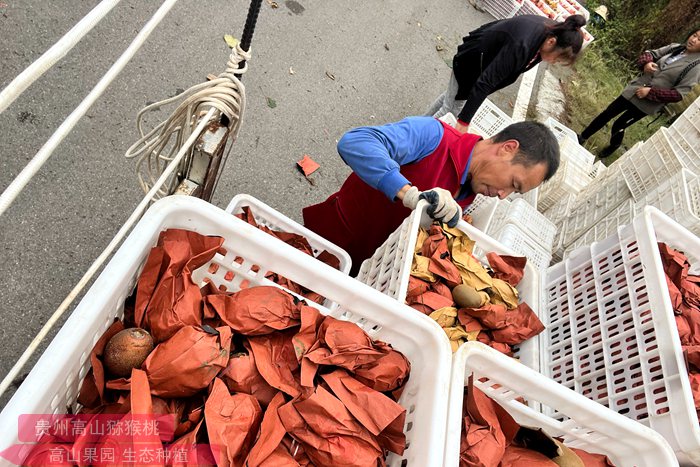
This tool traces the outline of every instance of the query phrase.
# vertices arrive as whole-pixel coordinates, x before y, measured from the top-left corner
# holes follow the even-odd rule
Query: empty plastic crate
[[[373,256],[362,263],[357,279],[401,302],[405,301],[415,246],[419,228],[431,226],[432,221],[425,211],[428,204],[421,200],[418,206],[402,224],[375,252]],[[458,223],[457,228],[467,234],[475,243],[474,256],[486,264],[484,253],[493,252],[504,255],[521,256],[463,220]],[[516,288],[521,298],[537,313],[540,308],[540,271],[528,261],[525,267],[523,278]],[[515,350],[522,363],[534,368],[539,368],[538,336],[536,336],[524,342]],[[421,313],[413,309],[416,315]]]
[[[568,193],[558,200],[548,209],[543,212],[546,217],[556,225],[560,225],[568,215],[576,200],[577,194]]]
[[[481,106],[477,110],[469,125],[469,132],[479,135],[485,138],[490,138],[512,123],[512,119],[507,115],[488,99],[485,99]]]
[[[538,200],[538,210],[543,211],[547,210],[563,197],[568,194],[577,194],[587,185],[591,182],[589,171],[584,169],[577,165],[573,164],[566,160],[562,160],[559,168],[554,176],[549,180],[540,186]]]
[[[550,379],[489,347],[479,342],[469,342],[462,345],[453,357],[453,367],[450,394],[447,436],[444,459],[446,467],[457,467],[459,463],[460,437],[463,425],[463,407],[464,389],[473,375],[473,384],[505,409],[520,425],[542,428],[548,435],[561,438],[567,446],[605,455],[617,466],[657,467],[677,465],[672,449],[659,434],[554,382]],[[550,407],[559,417],[542,413],[531,405]],[[518,396],[528,401],[528,406],[519,401]]]
[[[513,251],[518,255],[527,257],[529,263],[533,265],[540,270],[546,269],[549,265],[552,257],[551,252],[551,246],[547,248],[543,247],[536,239],[516,225],[508,223],[500,228],[493,236],[496,239],[502,244]]]
[[[654,207],[648,207],[630,225],[619,228],[618,233],[589,246],[576,249],[564,261],[549,268],[544,292],[548,303],[547,310],[542,316],[546,329],[543,335],[544,366],[542,372],[559,383],[628,417],[641,422],[659,432],[669,443],[682,463],[700,463],[700,431],[682,350],[659,253],[657,242],[663,242],[684,252],[695,269],[700,263],[700,239]],[[557,417],[555,409],[547,412]]]
[[[557,140],[567,137],[576,142],[578,142],[578,138],[577,133],[552,117],[548,117],[545,121],[544,124],[550,128],[554,134]]]
[[[700,178],[694,173],[687,169],[683,170],[650,192],[634,205],[635,212],[640,215],[646,205],[654,206],[695,234],[700,236]]]
[[[478,194],[470,205],[464,210],[464,214],[470,215],[472,218],[472,225],[483,232],[487,233],[492,220],[497,211],[503,210],[507,210],[511,202],[507,200],[501,200],[496,197],[489,197],[479,194]]]
[[[490,234],[498,231],[506,224],[514,224],[533,239],[545,250],[551,250],[556,232],[556,226],[533,206],[523,199],[515,199],[504,209],[496,210],[487,231]]]
[[[692,128],[679,128],[672,125],[668,130],[668,134],[671,145],[685,167],[691,170],[696,174],[700,174],[700,129]],[[700,128],[700,121],[696,124]],[[700,115],[698,115],[697,119],[700,119]]]
[[[607,169],[607,167],[602,161],[594,162],[591,172],[589,173],[590,177],[594,180],[604,175]]]
[[[602,177],[594,181],[584,188],[577,196],[574,206],[569,210],[568,217],[567,229],[563,234],[563,246],[567,246],[587,230],[624,202],[631,199],[631,194],[619,169],[611,169]]]
[[[571,251],[579,247],[591,245],[593,242],[602,240],[616,233],[619,227],[629,224],[635,216],[635,206],[633,200],[629,198],[610,212],[572,242],[564,246],[565,250],[563,254],[564,258]]]
[[[575,140],[570,138],[561,138],[559,141],[560,156],[562,160],[566,160],[573,164],[577,165],[590,174],[593,168],[595,157]]]
[[[267,271],[274,271],[340,304],[341,308],[332,312],[323,306],[312,304],[325,314],[356,323],[374,339],[385,341],[404,354],[411,362],[411,375],[399,401],[407,410],[405,430],[408,446],[403,456],[389,454],[386,465],[441,465],[445,442],[447,406],[450,380],[451,349],[442,329],[431,319],[293,248],[210,204],[192,197],[171,196],[154,203],[124,242],[63,326],[0,415],[0,451],[17,442],[17,421],[20,414],[40,414],[65,413],[67,407],[75,409],[79,387],[90,366],[90,353],[96,341],[116,318],[123,316],[124,300],[131,294],[150,249],[156,245],[160,231],[170,228],[188,229],[206,235],[218,235],[225,239],[222,252],[193,274],[193,279],[201,283],[205,278],[233,292],[248,285],[275,285],[264,277]],[[212,263],[219,266],[215,273],[210,272]]]
[[[640,146],[636,152],[628,157],[619,160],[620,168],[634,199],[639,200],[648,192],[680,171],[683,165],[677,153],[673,150],[667,133],[667,129],[662,127]]]

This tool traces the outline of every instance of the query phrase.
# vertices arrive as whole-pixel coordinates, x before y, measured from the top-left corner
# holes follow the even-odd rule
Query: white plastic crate
[[[500,209],[495,212],[488,228],[487,233],[497,232],[504,227],[505,224],[513,224],[527,234],[545,250],[551,250],[556,232],[556,226],[533,206],[523,199],[514,199],[506,209]]]
[[[569,161],[569,163],[576,164],[589,174],[592,171],[595,158],[595,156],[588,151],[575,140],[567,137],[559,139],[559,146],[561,159]]]
[[[444,122],[452,127],[456,127],[457,122],[457,118],[450,112],[449,112],[442,116],[437,119],[440,120]]]
[[[629,198],[597,222],[590,228],[569,244],[565,245],[564,258],[570,252],[579,247],[591,245],[593,242],[602,240],[612,235],[617,233],[619,227],[630,224],[635,214],[635,209],[633,200]]]
[[[274,271],[340,304],[341,308],[332,312],[323,306],[315,305],[322,313],[356,323],[374,339],[385,341],[404,354],[411,362],[411,374],[399,402],[407,411],[405,433],[409,445],[403,456],[389,454],[386,465],[441,465],[445,439],[445,421],[450,378],[451,349],[443,330],[431,319],[293,248],[210,204],[192,197],[170,196],[155,203],[138,223],[81,301],[0,415],[0,451],[17,442],[17,421],[20,414],[65,413],[67,407],[75,408],[76,397],[81,383],[89,368],[89,355],[94,344],[116,317],[122,317],[124,301],[132,292],[140,272],[152,246],[156,244],[160,231],[170,228],[188,229],[206,235],[218,235],[224,237],[225,254],[217,254],[210,263],[197,270],[193,277],[197,282],[207,278],[217,285],[224,285],[231,291],[237,290],[248,281],[250,285],[275,285],[264,278],[267,271]],[[209,272],[211,263],[220,266],[215,274]],[[0,465],[10,465],[3,460]]]
[[[621,170],[634,199],[639,200],[648,192],[681,170],[683,165],[678,155],[673,149],[669,141],[666,128],[662,127],[645,142],[639,148],[633,156],[622,159],[619,162]]]
[[[507,115],[488,99],[486,99],[477,110],[469,125],[469,132],[475,134],[479,135],[485,138],[490,138],[512,123],[512,119]]]
[[[542,428],[548,435],[561,438],[567,446],[605,455],[617,466],[653,467],[678,465],[670,445],[657,433],[556,383],[550,379],[489,347],[478,342],[469,342],[462,345],[453,357],[453,367],[448,416],[447,439],[444,458],[446,467],[457,467],[459,463],[460,437],[463,425],[462,420],[464,389],[473,374],[474,385],[504,408],[521,425]],[[540,412],[517,400],[519,396],[555,411],[564,421]]]
[[[563,246],[567,246],[589,229],[595,226],[598,222],[623,203],[631,199],[631,194],[619,169],[615,168],[608,171],[606,175],[594,181],[579,192],[574,205],[569,212],[568,216],[567,229],[563,234]]]
[[[542,336],[545,362],[542,372],[559,383],[628,417],[648,425],[667,439],[681,462],[700,464],[700,430],[657,244],[663,242],[684,252],[696,269],[700,263],[700,239],[654,207],[648,207],[630,225],[619,228],[618,233],[592,245],[574,250],[566,260],[549,268],[545,288],[549,308],[542,316],[546,329]]]
[[[244,194],[239,194],[234,196],[226,208],[226,211],[234,215],[243,213],[243,207],[249,207],[257,223],[276,231],[298,234],[304,236],[308,241],[313,251],[315,257],[324,250],[338,258],[340,263],[339,270],[344,273],[349,274],[351,267],[351,258],[347,252],[314,232],[277,211],[268,205],[250,195]]]
[[[691,170],[696,174],[700,174],[700,121],[696,122],[697,128],[693,126],[689,128],[683,128],[683,124],[677,127],[671,126],[668,130],[668,134],[671,145],[685,167]],[[686,118],[682,115],[678,118],[682,121]],[[700,120],[700,114],[696,117]]]
[[[366,284],[403,303],[405,301],[416,242],[419,228],[431,225],[432,221],[425,211],[428,204],[421,200],[418,206],[394,233],[375,252],[373,256],[362,263],[357,279]],[[502,255],[522,256],[461,219],[456,228],[467,234],[475,243],[474,256],[486,264],[485,253],[495,252]],[[528,261],[524,270],[524,275],[517,287],[521,300],[526,302],[537,315],[540,308],[540,271]],[[533,368],[539,368],[538,336],[536,336],[524,342],[514,350],[522,363]],[[417,315],[421,313],[414,310]]]
[[[548,209],[543,212],[546,217],[556,225],[560,225],[568,215],[576,200],[577,194],[568,193],[558,200]]]
[[[544,124],[549,127],[559,142],[563,138],[567,137],[576,142],[578,141],[577,133],[573,130],[569,128],[562,123],[552,117],[548,117],[545,121]]]
[[[675,175],[655,189],[651,191],[643,198],[634,205],[634,209],[637,214],[641,214],[646,205],[654,206],[695,234],[700,236],[700,178],[688,169],[684,169]]]
[[[601,161],[599,161],[594,163],[591,171],[588,175],[594,180],[601,177],[606,173],[607,169],[607,166]]]
[[[490,14],[497,19],[504,19],[513,17],[517,12],[521,5],[517,0],[477,0],[475,6],[477,8]]]
[[[472,225],[483,232],[487,233],[492,220],[499,210],[507,210],[510,204],[510,200],[501,200],[496,197],[488,197],[481,194],[478,194],[470,205],[464,210],[464,214],[469,214],[472,218]]]
[[[528,263],[533,265],[539,270],[547,269],[552,259],[551,251],[551,247],[547,248],[544,247],[530,235],[514,224],[507,223],[496,233],[492,236],[502,244],[515,252],[519,255],[527,257]]]
[[[512,193],[505,199],[512,200],[519,199],[523,199],[531,205],[535,207],[537,206],[539,193],[539,187],[535,187],[535,188],[525,193],[520,194],[518,193]]]
[[[554,176],[549,180],[541,185],[538,198],[538,211],[544,211],[550,208],[560,199],[568,194],[577,194],[587,185],[591,182],[589,171],[585,170],[579,166],[571,163],[566,160],[562,160],[558,170]]]

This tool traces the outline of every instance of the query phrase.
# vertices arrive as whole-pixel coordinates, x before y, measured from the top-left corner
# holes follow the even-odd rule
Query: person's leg
[[[613,123],[611,131],[611,137],[609,145],[600,152],[599,157],[603,158],[612,155],[621,145],[624,137],[625,129],[646,116],[646,114],[629,102],[629,108]]]
[[[629,101],[622,96],[619,96],[604,110],[596,117],[591,122],[579,135],[579,143],[582,144],[594,134],[604,127],[607,123],[618,115],[628,110]]]
[[[433,116],[442,108],[446,93],[447,92],[443,92],[427,109],[424,115],[427,116]]]
[[[439,118],[450,112],[456,117],[464,106],[465,100],[455,100],[459,87],[459,86],[453,72],[451,74],[447,90],[438,100],[442,99],[441,105],[431,114],[430,111],[436,107],[437,101],[431,107],[427,113],[435,118]]]

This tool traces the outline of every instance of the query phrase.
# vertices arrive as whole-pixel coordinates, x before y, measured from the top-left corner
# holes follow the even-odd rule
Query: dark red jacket
[[[400,200],[391,201],[381,192],[365,183],[353,172],[346,180],[340,189],[323,202],[303,209],[304,225],[313,231],[347,251],[352,259],[352,275],[356,274],[362,262],[371,256],[374,252],[397,228],[410,213]],[[437,187],[449,190],[456,198],[461,189],[460,180],[469,162],[473,147],[482,137],[468,133],[462,134],[443,122],[444,135],[435,151],[417,162],[401,166],[400,171],[412,184],[422,191]],[[468,196],[457,201],[463,208],[472,203],[474,196],[467,182]]]

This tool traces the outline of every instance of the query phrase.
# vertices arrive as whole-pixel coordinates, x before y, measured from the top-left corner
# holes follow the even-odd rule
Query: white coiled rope
[[[184,140],[188,139],[202,114],[213,108],[225,115],[229,120],[230,135],[228,141],[235,142],[245,108],[245,88],[239,77],[247,71],[247,62],[251,56],[250,52],[242,49],[239,44],[232,49],[225,71],[215,79],[193,86],[179,95],[148,105],[137,114],[137,127],[141,138],[124,153],[126,158],[137,158],[136,170],[140,185],[145,193],[150,190],[181,147]],[[177,100],[182,101],[170,117],[146,133],[143,128],[143,120],[147,112],[156,110]],[[156,192],[156,199],[173,193],[182,173],[174,173]],[[181,169],[189,166],[192,156],[192,147],[180,164]]]

